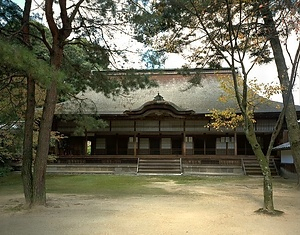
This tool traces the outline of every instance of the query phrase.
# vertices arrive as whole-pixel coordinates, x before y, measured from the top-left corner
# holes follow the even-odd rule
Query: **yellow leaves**
[[[246,87],[244,81],[241,77],[238,77],[237,82],[237,93],[235,90],[232,77],[219,77],[220,87],[223,91],[223,94],[219,98],[220,102],[236,101],[238,97],[241,102],[242,109],[244,117],[240,114],[238,114],[238,109],[230,108],[223,110],[219,110],[213,109],[210,114],[205,115],[210,118],[210,123],[206,127],[213,128],[217,130],[228,129],[234,129],[239,126],[243,125],[245,116],[248,120],[254,123],[256,122],[254,118],[254,112],[257,107],[265,103],[269,102],[270,96],[278,94],[281,92],[281,86],[273,82],[269,83],[259,83],[257,79],[253,79],[248,82]]]
[[[218,77],[220,84],[220,88],[224,91],[224,95],[221,97],[220,98],[221,101],[227,101],[233,99],[235,99],[235,89],[234,89],[232,77],[226,76],[221,76],[223,77]]]
[[[223,110],[217,110],[215,109],[211,110],[211,113],[206,115],[208,117],[210,117],[211,121],[207,126],[207,127],[211,127],[215,129],[219,130],[222,128],[230,129],[234,129],[238,126],[243,122],[243,118],[242,115],[236,113],[234,109],[230,108]]]
[[[227,97],[223,95],[221,96],[220,96],[218,100],[223,103],[226,103],[228,101],[228,97]]]
[[[248,110],[254,110],[259,105],[263,103],[267,103],[272,96],[280,94],[282,89],[280,85],[274,82],[266,83],[259,82],[256,78],[249,80],[247,84],[247,96],[246,98],[247,102]],[[236,100],[236,95],[235,90],[233,84],[232,78],[222,77],[223,78],[219,78],[220,82],[220,87],[224,92],[224,93],[219,99],[220,102],[227,102],[230,100]],[[242,78],[239,77],[237,82],[238,88],[238,93],[240,97],[241,101],[243,99],[242,92],[243,82]]]
[[[250,79],[248,84],[251,89],[252,94],[250,92],[250,95],[256,94],[262,95],[265,99],[269,99],[274,95],[280,94],[281,90],[281,88],[279,84],[273,82],[269,83],[264,83],[258,82],[258,81],[256,78],[251,80]]]
[[[50,146],[54,147],[56,142],[59,142],[68,137],[66,136],[65,136],[59,132],[57,131],[51,131],[50,140]]]
[[[244,33],[240,32],[239,31],[237,36],[239,38],[237,39],[244,40],[246,36]]]

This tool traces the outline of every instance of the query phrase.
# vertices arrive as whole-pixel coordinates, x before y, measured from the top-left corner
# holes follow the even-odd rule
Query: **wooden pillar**
[[[134,150],[133,151],[135,152],[133,153],[135,158],[137,157],[137,143],[138,141],[136,131],[136,120],[134,120],[134,134],[133,141],[134,143],[133,144],[134,148],[133,146]]]
[[[185,134],[186,128],[186,122],[184,119],[183,124],[183,137],[182,150],[182,154],[185,158],[186,154],[186,132]]]
[[[238,156],[236,155],[238,155],[237,152],[237,134],[235,130],[234,135],[234,155]]]
[[[227,136],[225,140],[226,142],[225,141],[226,147],[226,149],[225,154],[228,155],[228,152],[229,144]]]
[[[88,155],[87,152],[87,140],[88,142],[87,134],[87,130],[85,130],[85,138],[84,151],[84,155]]]
[[[184,131],[183,136],[183,140],[182,147],[183,149],[182,148],[182,153],[185,158],[186,154],[186,135]]]
[[[203,145],[204,150],[203,148],[204,155],[206,155],[206,135],[204,135],[204,142],[203,140],[204,146]]]
[[[133,142],[134,150],[134,156],[136,159],[137,155],[137,137],[135,133],[134,135],[133,141],[134,143]]]
[[[115,144],[116,151],[116,155],[120,154],[119,153],[119,137],[118,132],[115,137],[116,143],[115,141],[116,146]]]

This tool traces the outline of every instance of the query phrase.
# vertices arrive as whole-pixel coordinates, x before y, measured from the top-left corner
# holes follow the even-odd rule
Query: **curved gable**
[[[171,117],[180,117],[182,118],[188,115],[191,115],[195,113],[193,110],[184,110],[174,104],[175,103],[169,102],[164,100],[163,97],[158,94],[154,99],[153,101],[147,102],[145,104],[138,108],[133,110],[127,110],[123,113],[129,116],[140,117],[152,117],[156,116],[158,117],[162,116],[166,117],[170,116]]]

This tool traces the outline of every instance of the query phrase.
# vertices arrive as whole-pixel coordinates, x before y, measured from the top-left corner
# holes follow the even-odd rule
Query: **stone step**
[[[180,168],[180,165],[175,165],[177,166],[171,165],[139,165],[139,169],[176,169]]]
[[[176,160],[170,159],[171,160],[167,159],[161,159],[163,160],[155,159],[140,159],[139,162],[142,163],[160,163],[158,164],[167,163],[172,163],[170,164],[176,163],[180,164],[180,160],[178,159],[179,160],[175,159]]]
[[[181,170],[177,169],[140,169],[139,172],[140,174],[141,172],[146,173],[146,172],[149,173],[153,172],[160,173],[165,173],[163,172],[170,173],[181,173]]]
[[[258,160],[254,159],[243,159],[244,169],[246,175],[262,175],[262,173]],[[278,176],[278,172],[274,161],[271,159],[269,163],[270,170],[272,175],[274,176]]]
[[[138,164],[138,174],[175,174],[177,175],[182,173],[181,168],[181,164],[180,159],[151,159],[147,158],[147,159],[140,158]]]

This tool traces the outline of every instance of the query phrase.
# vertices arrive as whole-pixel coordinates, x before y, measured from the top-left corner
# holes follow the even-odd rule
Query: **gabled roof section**
[[[195,112],[192,110],[185,110],[179,107],[173,103],[171,102],[165,101],[163,97],[158,93],[157,96],[154,97],[153,101],[146,102],[145,104],[138,108],[133,110],[128,110],[124,111],[124,114],[134,117],[144,117],[149,116],[153,117],[155,116],[159,117],[164,116],[168,116],[180,118],[185,116],[194,114]]]
[[[147,115],[154,114],[154,109],[160,110],[165,115],[184,115],[191,114],[192,110],[196,114],[203,115],[209,113],[212,109],[223,110],[227,108],[233,108],[237,109],[237,102],[233,99],[222,103],[219,98],[226,95],[219,82],[223,79],[227,79],[232,77],[231,68],[217,70],[207,69],[173,70],[137,70],[136,73],[149,76],[149,78],[156,81],[159,86],[146,89],[141,89],[130,92],[130,93],[112,97],[108,97],[91,89],[78,94],[77,98],[61,103],[56,106],[56,114],[78,114],[113,115]],[[255,112],[263,114],[268,113],[279,113],[278,105],[282,107],[282,103],[271,101],[261,103]],[[117,78],[125,71],[106,71],[110,76]],[[164,101],[158,100],[149,101],[159,93],[163,95]],[[193,78],[199,79],[199,83],[193,85],[189,82]]]
[[[284,143],[273,148],[273,150],[290,150],[290,142],[285,142],[287,143]]]

